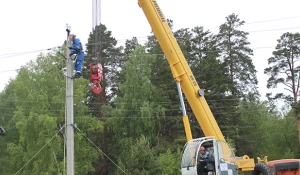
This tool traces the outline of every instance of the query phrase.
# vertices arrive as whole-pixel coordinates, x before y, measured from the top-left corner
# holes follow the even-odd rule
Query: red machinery
[[[103,77],[102,73],[103,69],[101,64],[91,63],[90,66],[90,78],[93,83],[91,86],[92,91],[96,94],[99,94],[102,90],[102,88],[99,83],[103,78]]]

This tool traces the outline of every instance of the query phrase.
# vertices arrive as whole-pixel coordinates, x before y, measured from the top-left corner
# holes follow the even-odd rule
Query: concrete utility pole
[[[75,171],[74,164],[74,123],[73,102],[73,62],[69,55],[70,53],[71,42],[69,38],[70,32],[70,27],[67,23],[66,29],[67,33],[67,61],[67,67],[66,94],[66,116],[67,114],[66,121],[66,140],[67,160],[67,175],[74,175],[74,169]]]

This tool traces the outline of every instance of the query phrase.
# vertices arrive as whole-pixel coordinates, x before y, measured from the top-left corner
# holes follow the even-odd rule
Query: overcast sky
[[[92,30],[92,0],[86,0],[17,0],[11,1],[5,0],[1,0],[0,21],[1,21],[0,38],[0,90],[3,90],[9,79],[16,76],[15,70],[26,64],[29,60],[34,60],[39,52],[19,56],[9,57],[5,54],[24,52],[31,51],[35,51],[61,45],[66,38],[65,26],[67,22],[71,27],[72,33],[75,33],[85,46],[89,35]],[[267,59],[271,56],[278,39],[285,32],[299,32],[300,28],[300,0],[253,0],[249,1],[241,0],[157,0],[157,1],[166,18],[173,20],[175,30],[182,28],[192,28],[196,26],[202,26],[214,33],[218,33],[218,26],[225,22],[225,17],[235,12],[239,18],[247,23],[240,29],[249,32],[248,40],[251,44],[250,46],[254,51],[253,61],[258,72],[257,76],[259,81],[259,91],[263,98],[268,91],[271,91],[266,89],[267,76],[263,74],[263,70],[267,67]],[[130,39],[135,36],[142,42],[146,41],[146,37],[150,34],[151,29],[143,12],[139,7],[136,0],[101,0],[101,21],[118,41],[122,45],[126,39]]]

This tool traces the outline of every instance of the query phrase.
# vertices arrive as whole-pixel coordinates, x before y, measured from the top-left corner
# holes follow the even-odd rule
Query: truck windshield
[[[184,150],[183,156],[182,159],[182,168],[184,168],[194,166],[196,165],[196,159],[197,147],[198,143],[189,143],[191,144],[187,144]]]

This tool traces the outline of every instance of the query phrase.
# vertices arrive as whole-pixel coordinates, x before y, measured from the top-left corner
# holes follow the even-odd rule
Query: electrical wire
[[[53,48],[49,48],[47,49],[43,49],[31,51],[20,52],[4,54],[0,54],[0,59],[5,58],[16,56],[33,53],[47,50],[51,50]],[[288,19],[299,18],[300,16],[296,16],[292,17],[281,18],[266,20],[260,21],[256,21],[245,23],[243,24],[246,25],[259,23],[263,23],[277,21],[284,20]],[[249,33],[253,33],[270,31],[285,30],[295,29],[299,29],[300,27],[292,27],[290,28],[285,28],[271,29],[267,29],[252,31],[247,32]],[[142,38],[144,38],[143,42],[144,41],[150,36],[139,36],[141,37],[136,37],[137,39]],[[95,43],[89,43],[86,45],[101,44],[97,42]],[[120,39],[118,40],[115,41],[124,41],[124,42],[129,39]],[[220,27],[211,27],[206,29],[211,29],[218,28]],[[103,41],[100,42],[102,43],[106,43],[105,40]],[[110,43],[112,42],[107,42]],[[179,37],[178,39],[180,39]]]
[[[0,55],[0,59],[12,57],[19,56],[21,55],[33,53],[47,50],[51,50],[53,48],[47,48],[49,49],[44,49],[32,51],[22,52],[15,53],[3,54]],[[288,28],[282,28],[272,29],[268,29],[252,31],[248,31],[247,33],[253,33],[264,32],[268,32],[282,30],[286,30],[299,29],[300,27],[292,27]],[[100,42],[90,43],[86,44],[89,45],[95,45],[104,43],[108,43],[106,42],[101,40]],[[136,37],[137,39],[140,38],[146,38],[149,36],[144,36],[140,37]],[[119,40],[115,40],[117,41],[128,40],[126,39],[121,39]],[[174,38],[177,39],[186,39],[184,38],[176,37],[178,38]],[[269,48],[267,47],[260,47],[257,49],[265,48]],[[258,22],[260,21],[256,22],[256,23],[260,23]],[[107,42],[110,43],[112,42]],[[253,23],[255,23],[254,21]],[[167,35],[166,33],[165,35]]]
[[[51,47],[53,48],[43,49],[31,51],[20,52],[12,53],[4,54],[0,54],[0,59],[12,57],[23,55],[28,54],[39,52],[49,50],[51,50],[56,47]]]
[[[247,22],[243,25],[255,24],[260,23],[264,23],[276,21],[284,20],[296,18],[300,18],[300,16],[294,16],[292,17],[288,17],[282,18],[272,19],[259,21]]]
[[[4,54],[0,54],[0,57],[4,56],[8,56],[22,54],[32,53],[47,50],[45,49],[42,49],[38,50],[31,51],[17,52]]]
[[[0,102],[9,102],[24,103],[28,104],[29,103],[36,103],[40,104],[42,103],[57,104],[65,104],[65,102],[63,101],[54,102],[42,101],[38,101],[26,100],[22,101],[16,100],[12,100],[2,99],[4,100],[0,100]],[[210,99],[206,99],[207,102],[227,102],[234,101],[238,100],[234,98],[227,99],[223,99],[219,98],[221,99],[213,99],[215,100]],[[177,101],[163,102],[153,101],[150,103],[161,104],[178,104],[179,106],[179,102]],[[89,103],[86,105],[93,105],[97,104],[102,105],[109,104],[111,103],[105,102],[95,102],[93,103]],[[133,103],[121,102],[115,102],[112,104],[116,105],[119,104],[123,105],[124,104],[131,104]],[[0,109],[17,109],[15,108],[1,108],[0,106]],[[188,103],[188,101],[186,100],[183,101],[186,103]],[[234,107],[238,107],[236,106],[231,106]]]
[[[210,108],[214,110],[215,109],[235,109],[241,107],[250,107],[253,105],[235,105],[237,106],[226,107],[228,106],[220,107],[215,107],[211,106]],[[183,110],[181,110],[179,105],[178,104],[178,108],[172,109],[165,109],[165,112],[174,112],[178,111],[179,113]],[[153,116],[149,117],[142,117],[136,116],[138,117],[104,117],[109,119],[114,118],[153,118]],[[219,114],[231,114],[240,113],[238,112],[213,112],[214,115]],[[121,109],[123,110],[113,109],[123,112],[142,112],[139,110],[131,110]],[[244,113],[250,113],[254,112],[265,111],[264,109],[261,110],[246,110],[248,111]],[[96,110],[90,110],[86,112],[100,113],[102,111]],[[174,116],[162,115],[157,117],[167,117],[165,118],[173,117],[177,117],[179,116]],[[8,117],[12,117],[15,115],[3,115]],[[192,109],[190,108],[188,108],[187,111],[192,112]],[[74,112],[81,112],[76,110],[75,110]],[[62,118],[60,117],[52,117],[55,118]],[[30,111],[29,109],[28,111]],[[24,117],[26,117],[25,115]]]
[[[279,18],[274,19],[264,20],[259,21],[247,22],[244,23],[243,26],[246,25],[261,23],[265,23],[277,21],[290,19],[299,18],[300,18],[300,16],[295,16],[291,17]],[[218,26],[219,27],[214,27],[206,28],[206,30],[215,29],[220,27]]]
[[[231,108],[244,107],[251,106],[251,104],[243,105],[238,105],[224,106],[220,106],[218,103],[217,107],[213,107],[211,108],[218,109]],[[180,107],[178,103],[178,108],[171,108],[166,109],[166,111],[178,111],[176,110],[180,111],[182,109],[179,109],[179,108]],[[119,109],[114,109],[116,110],[128,112],[129,110],[129,112],[132,111],[130,112],[139,111],[141,110],[135,110]],[[211,104],[216,104],[216,102],[215,102]],[[186,104],[188,104],[187,102]]]
[[[264,29],[252,31],[244,31],[250,34],[252,33],[267,32],[283,30],[288,30],[299,29],[300,27],[292,27],[288,28],[278,28],[268,29]],[[135,37],[139,40],[137,41],[148,41],[147,38],[150,36],[139,36],[141,37]],[[185,37],[174,37],[174,41],[175,40],[186,39]],[[115,41],[102,41],[102,44],[109,44]],[[116,40],[119,44],[119,41],[123,41],[120,43],[125,43],[127,39],[119,39],[121,40]],[[94,43],[89,43],[85,44],[88,46],[89,45],[94,45],[101,44],[96,42]],[[163,34],[161,35],[159,36],[161,37],[169,35],[167,34]],[[173,38],[165,38],[169,40],[170,39],[172,40]],[[210,29],[205,29],[208,30]],[[173,34],[175,33],[174,31]],[[143,38],[144,38],[146,39],[142,39]]]
[[[250,31],[247,33],[251,33],[264,32],[268,32],[282,30],[288,30],[299,29],[300,27],[293,27],[289,28],[286,28],[272,29],[260,30],[254,31]]]
[[[109,57],[103,57],[101,58],[108,59],[115,58],[119,58],[119,60],[126,58],[130,58],[138,56],[150,56],[148,57],[155,56],[162,56],[165,54],[155,54],[148,53],[144,54],[132,54],[128,56],[125,56],[121,57],[123,56]],[[262,49],[267,49],[274,48],[274,50],[276,46],[262,46],[260,47],[259,47],[249,48],[253,50]],[[217,51],[203,50],[202,52],[200,49],[200,52],[205,53],[220,53]],[[10,70],[0,71],[0,75],[2,73],[4,73],[12,71],[16,71],[20,69],[14,69]],[[187,55],[187,53],[178,53],[180,54]],[[85,60],[88,60],[92,58],[90,58],[85,58]],[[0,58],[1,59],[8,58],[6,57],[2,57],[4,58]],[[157,58],[153,57],[151,58],[155,59]],[[189,52],[188,54],[190,54]],[[12,55],[11,57],[13,57]]]
[[[215,100],[211,100],[207,99],[206,102],[210,103],[222,102],[226,102],[235,101],[238,99],[233,99]],[[14,109],[21,110],[32,110],[34,109],[13,108],[0,107],[0,109],[5,110],[16,110]],[[178,104],[178,106],[180,105],[179,102],[152,102],[150,103],[159,104]],[[86,105],[108,105],[111,103],[103,102],[96,102],[94,103],[90,103]],[[224,106],[226,107],[230,107],[234,108],[240,106],[248,106],[248,104],[246,105],[236,105]],[[53,111],[57,112],[62,111],[64,110],[42,110],[36,109],[39,111]],[[112,103],[115,105],[122,104],[127,104],[125,105],[132,104],[134,103]],[[55,103],[57,102],[53,102],[50,104],[61,104],[65,102],[61,102]],[[39,104],[44,103],[49,103],[47,102],[37,102],[39,101],[35,102]],[[28,102],[24,101],[21,103],[27,103],[25,104],[32,103],[33,102]],[[188,101],[186,100],[184,100],[184,103],[188,103]],[[222,108],[220,106],[216,108]],[[133,111],[131,110],[125,110],[128,111]],[[0,115],[4,115],[2,114],[0,114]],[[172,110],[174,109],[169,109]]]
[[[18,69],[13,69],[11,70],[0,71],[0,74],[3,73],[14,71],[20,70]]]

